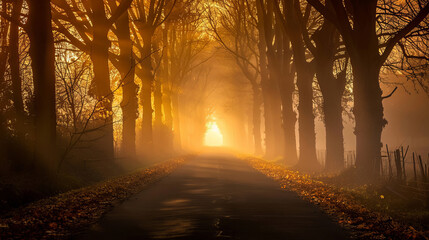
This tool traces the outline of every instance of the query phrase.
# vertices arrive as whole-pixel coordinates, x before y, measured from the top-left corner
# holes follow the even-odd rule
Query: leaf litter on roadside
[[[187,157],[181,157],[158,164],[146,169],[140,170],[135,172],[87,187],[68,192],[32,203],[25,207],[14,210],[0,218],[0,239],[60,239],[67,238],[72,231],[77,231],[99,219],[102,215],[112,208],[113,205],[144,189],[147,185],[167,175],[184,163]]]
[[[252,157],[241,157],[246,161],[254,168],[269,177],[279,182],[281,187],[287,190],[294,191],[301,197],[320,207],[324,211],[331,216],[342,226],[347,229],[351,230],[353,238],[360,239],[429,239],[429,233],[418,231],[414,228],[398,222],[386,215],[381,213],[369,210],[355,199],[352,194],[340,188],[312,179],[308,175],[302,174],[296,171],[289,170],[282,166],[260,159]],[[380,198],[385,197],[381,194]]]

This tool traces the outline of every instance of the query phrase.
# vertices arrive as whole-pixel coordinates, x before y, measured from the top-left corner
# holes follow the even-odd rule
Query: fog
[[[112,180],[115,186],[127,186],[121,196],[130,196],[148,182],[171,173],[188,159],[197,159],[205,150],[214,153],[226,151],[233,157],[222,159],[203,157],[209,166],[230,160],[249,170],[248,180],[260,165],[281,171],[278,176],[292,176],[299,180],[309,176],[317,181],[324,177],[335,184],[359,186],[374,186],[377,202],[379,189],[386,190],[402,199],[412,195],[427,197],[397,205],[406,206],[419,202],[422,207],[429,207],[427,189],[429,178],[429,0],[356,1],[308,0],[56,0],[2,0],[0,4],[0,213],[25,204],[73,190],[102,185]],[[4,228],[9,227],[0,220],[0,239]],[[109,190],[96,188],[108,196]],[[45,222],[50,226],[57,226],[55,222]]]

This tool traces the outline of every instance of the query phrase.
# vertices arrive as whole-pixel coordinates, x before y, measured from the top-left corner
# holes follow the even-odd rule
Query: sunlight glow
[[[223,144],[223,136],[216,122],[208,122],[206,126],[207,129],[205,134],[204,141],[204,145],[207,146],[222,146]]]

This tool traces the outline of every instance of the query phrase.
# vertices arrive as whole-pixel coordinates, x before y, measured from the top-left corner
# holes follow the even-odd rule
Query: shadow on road
[[[282,190],[274,180],[269,179],[229,153],[212,147],[202,155],[192,160],[175,172],[136,195],[116,208],[82,234],[76,235],[74,239],[219,239],[348,239],[348,234],[317,208],[301,199],[294,193]]]

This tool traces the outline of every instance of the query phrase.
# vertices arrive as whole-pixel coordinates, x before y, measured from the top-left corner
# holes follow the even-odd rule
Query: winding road
[[[261,240],[282,239],[349,239],[348,233],[335,223],[326,215],[316,207],[301,199],[294,193],[281,189],[277,183],[250,167],[245,162],[230,155],[222,154],[207,154],[195,158],[174,172],[123,203],[104,216],[100,221],[81,233],[73,237],[73,239],[180,239],[192,240],[227,239]]]

